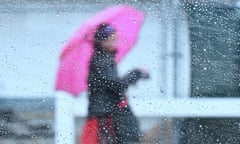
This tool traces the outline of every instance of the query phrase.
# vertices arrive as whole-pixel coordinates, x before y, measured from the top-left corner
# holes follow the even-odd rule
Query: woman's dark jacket
[[[89,105],[88,109],[89,113],[89,116],[108,116],[112,114],[116,108],[117,104],[123,99],[124,99],[124,92],[128,87],[130,84],[134,84],[141,76],[141,72],[138,70],[134,70],[122,78],[119,78],[117,73],[116,64],[114,60],[114,58],[115,54],[111,53],[109,53],[99,46],[95,46],[95,50],[92,58],[90,64],[90,73],[88,79],[88,91]]]

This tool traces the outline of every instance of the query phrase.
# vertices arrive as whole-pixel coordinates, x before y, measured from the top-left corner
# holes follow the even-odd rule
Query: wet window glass
[[[79,1],[73,0],[1,0],[0,5],[0,130],[0,143],[7,144],[35,143],[40,144],[53,143],[57,144],[120,143],[129,143],[198,144],[217,143],[232,144],[239,143],[240,83],[240,43],[239,39],[240,27],[240,1],[236,0],[217,1],[209,0],[169,0],[131,0],[127,1],[117,0],[83,0]]]

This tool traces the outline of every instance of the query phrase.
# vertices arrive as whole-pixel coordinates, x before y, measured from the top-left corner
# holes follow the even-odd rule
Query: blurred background
[[[57,131],[55,123],[56,119],[55,114],[58,95],[54,90],[55,78],[61,50],[64,44],[80,25],[85,20],[99,11],[109,6],[127,4],[145,12],[146,18],[137,43],[124,60],[119,65],[120,75],[137,66],[142,66],[147,68],[152,76],[150,80],[139,83],[128,91],[130,104],[135,105],[141,102],[145,103],[145,107],[138,107],[133,111],[148,111],[148,106],[163,99],[233,98],[238,98],[240,94],[240,49],[239,45],[240,21],[240,1],[236,0],[150,0],[106,0],[102,1],[96,0],[1,0],[0,5],[0,131],[0,143],[7,144],[37,143],[42,144],[55,142],[54,138]],[[160,114],[151,116],[137,115],[140,122],[143,133],[142,143],[181,144],[206,144],[219,143],[238,144],[240,140],[240,119],[229,117],[184,117],[164,116]],[[74,130],[75,144],[78,140],[85,118],[85,114],[77,114],[74,118]],[[86,93],[72,99],[77,103],[71,108],[75,111],[81,111],[86,112],[87,101]]]

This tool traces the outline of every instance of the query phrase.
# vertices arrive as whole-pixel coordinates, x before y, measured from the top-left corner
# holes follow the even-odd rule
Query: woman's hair
[[[95,44],[99,44],[103,41],[105,40],[115,32],[115,29],[110,25],[106,23],[103,23],[99,25],[96,31],[94,36]]]

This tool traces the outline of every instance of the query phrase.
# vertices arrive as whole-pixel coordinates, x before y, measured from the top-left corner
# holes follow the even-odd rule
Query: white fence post
[[[74,113],[73,115],[74,109],[73,111],[74,104],[73,98],[71,95],[64,92],[57,92],[55,96],[56,96],[55,107],[55,144],[74,144],[75,142],[74,117]]]

